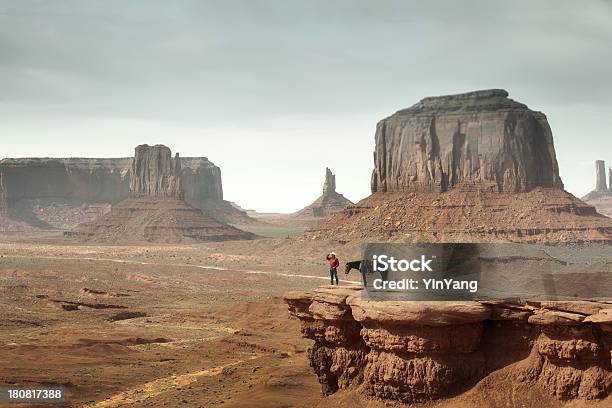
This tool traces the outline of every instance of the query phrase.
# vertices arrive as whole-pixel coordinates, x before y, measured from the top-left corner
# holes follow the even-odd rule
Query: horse
[[[373,266],[371,260],[359,260],[355,261],[350,261],[345,263],[345,275],[348,275],[353,268],[361,272],[364,288],[367,285],[366,273],[373,273]],[[383,281],[387,281],[388,275],[387,271],[381,272],[383,271],[376,271],[380,274]]]

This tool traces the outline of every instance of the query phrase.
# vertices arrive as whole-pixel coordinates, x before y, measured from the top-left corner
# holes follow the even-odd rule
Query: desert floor
[[[18,386],[65,386],[70,407],[172,407],[176,406],[197,407],[313,407],[322,399],[316,377],[308,365],[306,356],[309,340],[301,339],[298,322],[289,319],[281,295],[288,290],[307,290],[329,282],[323,257],[326,250],[339,250],[321,242],[304,248],[302,244],[273,239],[183,246],[78,246],[31,243],[0,243],[0,383]],[[300,258],[291,253],[305,254]]]
[[[287,290],[308,290],[330,283],[324,257],[328,251],[336,251],[342,261],[360,259],[360,244],[278,238],[192,245],[126,246],[71,245],[51,236],[42,238],[25,237],[17,244],[14,236],[0,241],[0,385],[65,387],[69,407],[263,407],[375,408],[405,406],[387,401],[369,400],[351,390],[323,399],[315,374],[308,365],[307,350],[312,342],[301,337],[298,321],[289,319],[282,295]],[[577,401],[567,404],[548,396],[539,389],[511,382],[513,366],[509,366],[485,378],[466,393],[448,399],[418,405],[422,407],[452,408],[531,406],[552,407],[609,407],[610,398],[597,402]],[[341,285],[359,284],[357,274],[346,276],[340,272]]]

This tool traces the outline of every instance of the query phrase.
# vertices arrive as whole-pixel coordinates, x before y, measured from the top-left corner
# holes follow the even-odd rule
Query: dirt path
[[[209,265],[203,265],[179,263],[167,263],[161,264],[157,262],[148,262],[132,260],[108,258],[76,257],[50,256],[45,256],[5,255],[4,258],[18,258],[37,259],[60,260],[67,260],[107,262],[134,264],[139,265],[165,265],[174,267],[208,269],[206,270],[228,271],[239,272],[247,274],[257,274],[268,275],[291,278],[292,277],[298,277],[308,279],[314,279],[328,281],[329,277],[311,275],[297,274],[269,271],[245,269],[235,269]],[[345,283],[361,285],[362,282],[350,280],[341,279],[338,281]]]
[[[155,398],[164,393],[190,384],[195,382],[202,377],[211,377],[219,375],[223,373],[224,369],[239,365],[248,360],[255,360],[261,355],[254,355],[246,360],[242,359],[231,363],[202,370],[195,372],[176,375],[176,374],[151,381],[114,395],[102,401],[96,403],[83,405],[82,408],[105,408],[122,406],[126,404],[140,403],[151,398]]]

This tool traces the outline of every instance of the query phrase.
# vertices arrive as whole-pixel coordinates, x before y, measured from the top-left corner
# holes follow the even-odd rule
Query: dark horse
[[[348,275],[352,269],[359,270],[361,273],[364,287],[367,286],[366,274],[370,274],[374,273],[373,268],[372,261],[368,260],[359,260],[355,261],[345,262],[345,274]],[[387,281],[388,275],[387,271],[382,272],[378,271],[383,281]]]

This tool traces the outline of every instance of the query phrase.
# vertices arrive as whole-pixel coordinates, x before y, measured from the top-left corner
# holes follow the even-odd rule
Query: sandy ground
[[[0,243],[0,383],[18,386],[65,386],[70,407],[217,407],[315,407],[322,397],[316,377],[308,365],[305,354],[310,341],[300,338],[298,322],[290,320],[280,297],[285,290],[307,290],[328,282],[326,267],[319,257],[327,244],[320,243],[307,250],[303,259],[294,259],[282,240],[262,240],[249,243],[228,243],[209,245],[138,247],[74,246]],[[273,254],[277,245],[287,252]]]
[[[311,342],[301,337],[298,321],[290,320],[281,295],[288,290],[310,290],[329,282],[324,256],[329,251],[336,251],[342,261],[360,259],[361,244],[332,241],[307,241],[281,238],[192,245],[128,246],[66,245],[52,235],[42,238],[22,237],[24,243],[0,242],[0,385],[44,387],[63,386],[67,393],[67,407],[351,407],[376,408],[405,406],[394,402],[369,400],[354,390],[323,398],[314,372],[308,365],[307,350]],[[512,396],[520,396],[519,401],[533,400],[534,405],[550,407],[604,407],[610,400],[590,403],[582,402],[567,405],[551,397],[543,399],[541,390],[514,387],[504,376],[513,370],[509,367],[487,377],[465,394],[419,407],[518,407]],[[340,273],[341,285],[358,284],[358,276]]]

